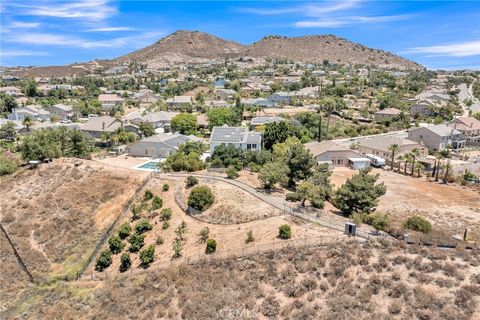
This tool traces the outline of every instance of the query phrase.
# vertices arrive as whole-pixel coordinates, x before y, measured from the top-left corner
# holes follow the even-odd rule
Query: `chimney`
[[[473,126],[473,122],[470,123],[470,128],[474,127]]]
[[[105,128],[105,122],[102,122],[102,130],[106,129]]]

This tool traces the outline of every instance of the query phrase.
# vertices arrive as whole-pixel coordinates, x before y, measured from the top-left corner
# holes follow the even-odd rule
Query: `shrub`
[[[152,210],[155,210],[160,209],[163,205],[163,199],[158,196],[154,196],[152,202]]]
[[[164,184],[162,188],[163,191],[165,192],[169,191],[169,184]]]
[[[424,233],[428,233],[431,231],[432,227],[431,223],[427,220],[420,216],[416,215],[410,217],[405,221],[404,226],[407,230],[408,229]]]
[[[158,236],[156,240],[156,244],[158,245],[162,245],[164,242],[164,241],[163,237],[159,236]]]
[[[169,208],[166,208],[162,209],[160,214],[161,216],[161,220],[166,221],[171,219],[172,211],[173,210]]]
[[[377,213],[369,215],[365,215],[364,219],[366,223],[370,225],[377,230],[381,230],[386,231],[390,225],[390,221],[388,216],[385,214]]]
[[[325,204],[323,199],[319,197],[315,197],[311,199],[310,202],[313,207],[323,209]]]
[[[190,177],[187,177],[185,181],[186,187],[186,188],[190,188],[198,184],[199,182],[198,178],[197,178],[193,176],[188,176]]]
[[[279,227],[279,238],[282,239],[290,239],[291,237],[291,227],[289,225],[285,224]]]
[[[135,226],[135,230],[137,234],[141,234],[146,232],[152,229],[153,227],[151,223],[147,220],[145,219],[141,219]]]
[[[208,254],[215,252],[217,247],[217,243],[216,240],[212,239],[208,239],[206,243],[206,251],[204,251]]]
[[[286,200],[288,201],[297,202],[301,200],[301,196],[296,193],[287,193],[286,196]]]
[[[125,272],[127,270],[131,267],[131,258],[129,253],[124,253],[121,255],[121,259],[120,270],[121,272]]]
[[[98,271],[102,271],[110,266],[112,262],[112,258],[111,253],[109,250],[105,250],[103,251],[102,251],[96,261],[95,270]]]
[[[354,223],[358,226],[360,226],[364,221],[364,214],[357,212],[356,212],[352,214],[352,219]]]
[[[198,186],[193,188],[188,198],[188,206],[189,206],[197,210],[203,211],[209,208],[214,202],[215,198],[213,193],[209,187],[205,186]]]
[[[239,174],[238,175],[238,170],[233,166],[229,166],[226,171],[228,180],[229,179],[234,179],[238,178]]]
[[[120,253],[122,251],[125,246],[126,245],[122,242],[120,238],[116,236],[111,236],[108,241],[110,249],[110,251],[114,254]]]
[[[10,174],[16,171],[17,167],[14,161],[11,160],[7,157],[0,154],[0,176]]]
[[[168,221],[164,221],[162,225],[162,229],[164,230],[168,229],[170,225]]]
[[[132,220],[136,220],[140,219],[140,216],[143,211],[147,208],[147,205],[144,203],[141,204],[136,206],[132,206],[131,210],[133,215],[132,218]]]
[[[245,242],[246,243],[248,244],[249,243],[253,242],[255,240],[253,236],[253,233],[250,229],[247,233],[247,238]]]
[[[129,239],[128,241],[131,245],[129,249],[131,253],[132,252],[138,252],[144,245],[144,235],[142,234],[133,234]]]
[[[143,199],[146,201],[150,200],[152,199],[154,195],[152,191],[150,189],[146,189],[148,190],[145,190]]]
[[[150,263],[154,261],[155,247],[154,245],[150,245],[147,249],[141,251],[139,256],[140,260],[141,261],[143,266],[147,267]]]
[[[182,254],[183,246],[183,242],[181,240],[177,239],[175,239],[173,243],[174,258],[175,257],[180,257]]]
[[[209,237],[210,231],[208,227],[203,227],[205,228],[202,228],[198,235],[201,241],[203,242],[207,241],[207,240]]]
[[[128,222],[124,222],[120,227],[118,234],[121,239],[124,239],[128,237],[131,233],[131,227],[129,223]]]

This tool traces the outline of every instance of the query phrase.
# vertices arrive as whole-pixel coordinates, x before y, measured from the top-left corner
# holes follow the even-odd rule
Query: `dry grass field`
[[[47,279],[53,276],[74,275],[86,261],[103,232],[110,226],[146,176],[144,173],[113,168],[90,161],[83,161],[80,166],[75,167],[73,161],[56,160],[50,164],[42,164],[38,169],[25,171],[0,181],[2,196],[0,221],[13,241],[21,257],[36,280]],[[22,274],[11,274],[8,264],[2,264],[1,281],[7,283],[17,278],[21,282]],[[11,261],[7,246],[2,246],[2,256]]]
[[[429,319],[462,320],[479,319],[480,285],[480,252],[447,251],[414,247],[407,248],[372,242],[365,244],[352,243],[321,248],[296,249],[288,248],[279,251],[227,261],[176,267],[159,271],[155,270],[139,275],[119,275],[105,282],[87,281],[68,283],[57,283],[47,287],[35,288],[24,302],[3,314],[10,319],[230,319],[350,319]]]
[[[374,169],[372,173],[380,173],[379,181],[383,181],[387,187],[387,193],[381,197],[377,211],[388,213],[399,227],[408,216],[418,214],[426,218],[432,223],[433,229],[437,234],[454,235],[463,235],[464,230],[468,227],[471,238],[480,240],[480,192],[455,184],[445,184],[438,182],[429,182],[425,177],[415,178],[394,172]],[[344,168],[336,168],[332,176],[332,182],[338,187],[342,185],[347,179],[357,172]]]

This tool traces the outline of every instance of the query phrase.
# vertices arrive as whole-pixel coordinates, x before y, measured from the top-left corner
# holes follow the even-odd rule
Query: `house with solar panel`
[[[232,145],[243,150],[261,150],[262,135],[258,132],[250,131],[245,127],[230,127],[226,125],[222,126],[213,127],[209,141],[210,149],[211,154],[217,146],[222,145]]]

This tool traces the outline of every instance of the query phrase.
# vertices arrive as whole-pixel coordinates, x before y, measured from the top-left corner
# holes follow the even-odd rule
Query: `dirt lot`
[[[405,248],[371,243],[363,245],[353,243],[322,248],[297,249],[289,248],[279,251],[221,262],[175,267],[131,276],[127,273],[104,282],[85,282],[57,283],[49,287],[33,290],[30,298],[16,308],[4,314],[5,318],[14,319],[206,319],[306,319],[348,319],[352,317],[359,320],[376,319],[431,319],[462,320],[479,319],[480,281],[479,252],[448,251],[432,249]]]
[[[281,211],[238,188],[227,183],[215,180],[208,179],[200,179],[201,185],[206,185],[211,188],[215,196],[215,202],[212,207],[197,216],[201,220],[209,223],[218,224],[232,224],[243,223],[256,220],[264,219],[270,217],[281,215]],[[183,198],[186,203],[190,190],[183,188]]]
[[[403,221],[409,216],[415,214],[422,215],[432,222],[434,230],[451,235],[463,235],[464,230],[468,227],[471,239],[480,239],[480,194],[466,187],[452,184],[447,185],[436,182],[429,182],[425,177],[414,178],[393,172],[376,169],[372,173],[380,173],[379,181],[383,181],[387,187],[387,192],[380,200],[377,211],[388,213],[399,222]],[[332,181],[336,187],[340,186],[350,177],[357,172],[346,168],[336,168],[332,176]]]
[[[42,164],[39,169],[25,171],[1,181],[2,199],[0,220],[2,224],[15,243],[20,255],[35,278],[40,279],[68,274],[75,274],[88,257],[103,231],[111,224],[146,176],[145,173],[109,167],[92,161],[83,161],[79,167],[74,166],[74,160],[56,160],[50,164]],[[12,281],[7,272],[1,272],[2,281]]]
[[[159,236],[163,238],[163,244],[156,246],[155,260],[149,268],[154,269],[160,264],[170,261],[173,255],[172,245],[176,235],[174,231],[184,220],[187,226],[186,239],[182,256],[205,255],[205,244],[200,241],[198,234],[202,228],[208,227],[210,231],[210,237],[217,240],[217,251],[234,250],[241,250],[246,246],[252,247],[267,244],[278,241],[278,230],[279,226],[286,223],[292,226],[292,239],[317,238],[321,236],[337,236],[336,232],[323,227],[298,221],[292,221],[281,216],[272,217],[261,220],[237,224],[220,225],[204,222],[185,214],[175,201],[175,191],[177,187],[184,188],[184,178],[170,178],[168,179],[153,179],[146,188],[152,190],[154,194],[158,195],[164,200],[163,208],[172,208],[172,215],[169,228],[165,230],[162,229],[162,222],[157,212],[152,214],[145,212],[144,216],[149,218],[154,226],[152,230],[145,233],[145,248],[149,245],[154,244]],[[106,270],[108,274],[119,272],[120,259],[121,253],[113,256],[113,264]],[[137,253],[131,253],[133,267],[140,268],[140,261]],[[247,233],[251,230],[256,241],[247,245],[245,243]],[[170,187],[169,192],[162,192],[163,183],[168,183]],[[93,264],[86,273],[87,275],[93,272]],[[255,206],[264,206],[259,202],[254,202]],[[128,251],[128,245],[125,240],[126,245],[124,252]],[[232,188],[231,195],[237,197]],[[221,205],[222,201],[217,201],[217,206]],[[132,228],[137,222],[131,222]],[[226,201],[231,204],[231,199]]]

